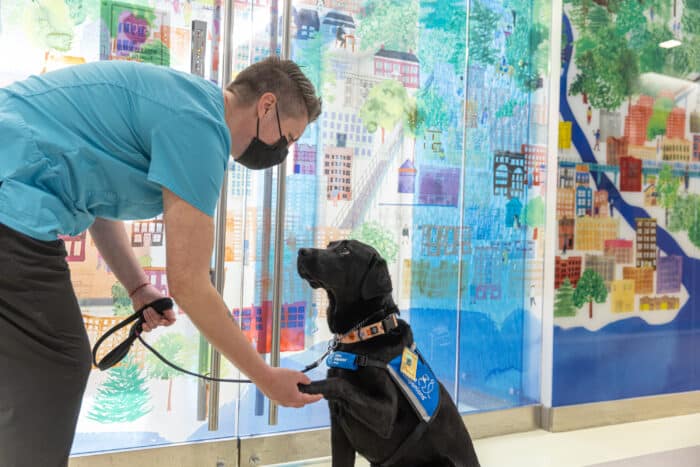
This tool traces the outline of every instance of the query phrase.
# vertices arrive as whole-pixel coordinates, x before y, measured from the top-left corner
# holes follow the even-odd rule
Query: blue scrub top
[[[223,92],[212,83],[192,75],[153,65],[122,61],[113,61],[80,65],[29,78],[0,89],[0,223],[39,240],[54,240],[59,235],[76,235],[89,227],[96,217],[119,220],[145,219],[163,213],[162,186],[168,189],[205,214],[212,216],[217,203],[230,150],[230,133],[225,123]]]

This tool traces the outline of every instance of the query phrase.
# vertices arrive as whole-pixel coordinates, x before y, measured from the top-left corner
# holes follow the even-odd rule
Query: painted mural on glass
[[[700,135],[698,75],[700,64],[697,53],[699,3],[662,0],[607,2],[572,0],[564,8],[560,113],[568,131],[560,135],[557,197],[558,249],[555,266],[554,404],[562,405],[691,390],[699,388],[697,348],[697,298],[700,275]]]

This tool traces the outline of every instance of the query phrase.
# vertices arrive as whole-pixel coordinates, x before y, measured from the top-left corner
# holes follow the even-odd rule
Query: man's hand
[[[166,309],[162,316],[152,308],[147,308],[144,312],[144,317],[145,321],[142,327],[144,332],[148,332],[160,326],[171,326],[176,320],[175,312],[171,309]],[[152,285],[148,285],[136,291],[132,298],[132,302],[134,310],[138,310],[147,304],[163,297],[162,293]]]
[[[274,367],[269,367],[264,377],[260,381],[253,381],[259,389],[271,400],[282,406],[300,408],[307,404],[313,403],[322,399],[323,395],[314,395],[304,394],[299,391],[298,384],[310,384],[311,380],[303,373],[290,369]]]

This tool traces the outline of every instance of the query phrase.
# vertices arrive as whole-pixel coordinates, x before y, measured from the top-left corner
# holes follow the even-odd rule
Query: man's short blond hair
[[[245,106],[255,103],[265,92],[271,92],[276,96],[279,102],[279,111],[283,116],[295,118],[305,115],[310,123],[316,120],[320,114],[322,109],[321,99],[316,96],[314,86],[304,74],[296,63],[290,60],[283,60],[275,56],[271,56],[244,69],[236,77],[226,88],[237,96]]]

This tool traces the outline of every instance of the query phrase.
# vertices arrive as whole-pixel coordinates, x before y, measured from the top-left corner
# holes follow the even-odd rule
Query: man
[[[66,251],[58,234],[76,235],[88,228],[103,259],[128,291],[136,310],[162,296],[149,281],[131,249],[122,220],[147,218],[163,213],[166,237],[166,263],[170,293],[210,343],[254,382],[271,399],[284,406],[299,407],[321,399],[299,393],[297,384],[310,382],[301,372],[267,366],[229,316],[224,302],[209,280],[214,233],[213,217],[230,153],[241,165],[259,170],[284,162],[288,148],[319,115],[322,107],[310,82],[293,62],[271,58],[243,70],[224,92],[203,79],[165,68],[127,62],[102,62],[77,66],[30,78],[0,90],[0,304],[0,467],[66,466],[91,364],[90,348],[65,259]],[[162,316],[150,309],[145,312],[145,331],[175,322],[172,309]]]

